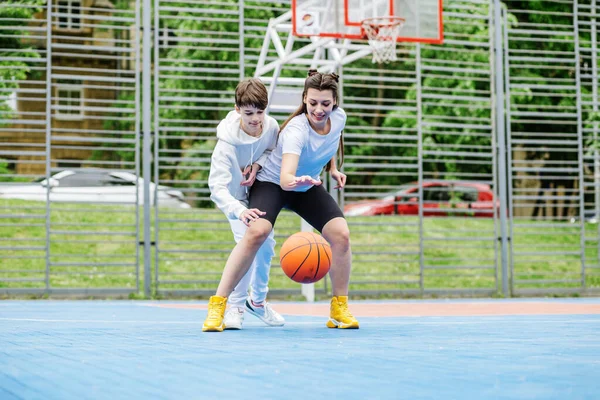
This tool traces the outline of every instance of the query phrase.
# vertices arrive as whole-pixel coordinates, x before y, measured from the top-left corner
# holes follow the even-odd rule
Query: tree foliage
[[[0,121],[10,115],[11,110],[6,99],[18,86],[17,81],[26,79],[31,70],[31,65],[26,59],[35,59],[40,57],[39,53],[33,46],[26,44],[22,37],[28,35],[27,26],[31,21],[35,13],[40,11],[44,0],[4,0],[0,8]]]
[[[464,15],[447,17],[444,27],[447,38],[452,38],[452,45],[421,45],[420,53],[422,73],[420,81],[408,86],[386,86],[384,77],[415,73],[417,46],[407,45],[401,48],[410,54],[399,62],[378,66],[365,59],[354,62],[346,76],[370,75],[372,84],[354,85],[345,89],[344,95],[356,99],[368,99],[377,111],[351,114],[347,126],[360,131],[382,127],[391,135],[415,135],[419,121],[430,126],[423,134],[423,147],[430,155],[423,158],[423,168],[427,176],[454,179],[471,176],[490,176],[493,164],[477,162],[478,153],[493,152],[492,134],[483,134],[480,126],[493,124],[493,49],[478,45],[490,40],[489,4],[484,2],[470,3],[448,1],[445,10]],[[153,60],[154,67],[161,68],[159,109],[161,131],[159,147],[163,158],[161,175],[164,179],[176,181],[191,180],[198,190],[205,188],[210,151],[214,143],[214,128],[232,106],[232,92],[239,79],[239,63],[244,61],[246,77],[253,73],[252,59],[258,55],[264,35],[264,28],[269,20],[284,11],[280,2],[245,2],[244,17],[247,25],[244,33],[245,59],[240,61],[239,25],[237,20],[238,0],[225,0],[215,4],[208,2],[169,3],[169,10],[161,10],[160,26],[154,27],[154,34],[162,35],[159,59]],[[527,27],[533,33],[522,33],[518,40],[510,40],[510,51],[521,54],[545,51],[551,55],[571,54],[574,50],[572,4],[568,2],[536,1],[510,1],[509,25],[513,28]],[[511,88],[510,99],[513,110],[563,110],[567,113],[575,107],[576,98],[565,90],[562,96],[543,96],[527,85]],[[550,68],[542,63],[516,62],[510,65],[510,77],[543,85],[555,82],[573,82],[576,68]],[[371,157],[382,164],[417,159],[417,146],[386,146],[366,141],[358,145],[347,145],[346,153],[355,157]],[[516,132],[530,132],[542,141],[573,130],[572,121],[548,123],[556,116],[548,115],[536,119],[514,118],[511,128]],[[0,61],[0,93],[3,97],[15,87],[14,80],[25,79],[29,71],[27,61]],[[33,15],[35,8],[23,8],[18,5],[40,5],[44,0],[7,0],[13,7],[0,7],[0,25],[15,25],[8,19],[16,18],[23,23]],[[37,51],[24,45],[13,35],[18,31],[4,30],[0,38],[0,47],[11,57],[38,57]],[[374,174],[353,176],[353,184],[395,185],[416,179],[409,168],[399,170],[403,178]],[[553,40],[535,41],[535,28],[544,26],[564,27],[551,36]],[[106,128],[135,132],[131,122],[109,121]],[[132,151],[125,149],[108,155],[94,155],[116,160],[134,157]],[[573,161],[577,152],[551,152],[554,161]],[[430,97],[422,101],[420,120],[416,109],[420,93],[442,93],[444,98]],[[285,69],[282,76],[303,76],[299,69]],[[598,119],[591,111],[585,115],[587,125]],[[131,7],[133,3],[119,0],[117,7]],[[125,98],[132,99],[133,93],[125,93]],[[530,157],[541,156],[532,150]],[[368,69],[370,73],[356,73]],[[443,127],[435,125],[444,121]]]

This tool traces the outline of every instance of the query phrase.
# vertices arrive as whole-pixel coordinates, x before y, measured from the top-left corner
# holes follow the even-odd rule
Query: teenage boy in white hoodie
[[[268,103],[268,93],[260,79],[250,78],[239,83],[235,92],[235,110],[230,112],[219,124],[217,128],[218,141],[212,155],[210,172],[208,181],[212,200],[225,214],[229,221],[236,243],[242,239],[250,221],[256,220],[265,213],[255,208],[247,209],[249,187],[254,183],[257,172],[264,164],[271,150],[275,148],[279,127],[275,119],[264,114]],[[248,272],[235,288],[229,297],[229,307],[223,320],[224,329],[241,329],[246,310],[271,326],[282,326],[285,322],[282,316],[275,311],[266,301],[271,260],[274,254],[275,241],[272,232],[259,250]],[[252,294],[247,295],[249,286]]]

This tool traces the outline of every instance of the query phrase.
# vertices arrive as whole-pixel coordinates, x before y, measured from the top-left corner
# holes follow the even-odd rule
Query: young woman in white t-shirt
[[[279,212],[284,208],[294,211],[320,232],[331,245],[332,253],[332,265],[330,271],[333,294],[327,326],[331,328],[358,328],[359,324],[348,309],[347,299],[352,256],[350,247],[349,228],[341,210],[335,201],[321,185],[320,174],[325,167],[337,184],[336,188],[344,187],[347,177],[337,169],[336,156],[338,151],[343,162],[342,132],[346,122],[346,113],[338,105],[338,76],[334,74],[322,74],[312,69],[305,82],[302,104],[282,126],[276,148],[269,156],[250,191],[249,208],[261,210],[262,214],[248,217],[249,226],[244,236],[234,248],[227,261],[216,295],[210,298],[207,317],[203,326],[203,331],[222,331],[224,314],[227,298],[248,270],[257,252],[272,230]]]

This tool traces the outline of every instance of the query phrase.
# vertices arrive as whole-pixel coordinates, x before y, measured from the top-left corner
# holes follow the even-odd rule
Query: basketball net
[[[372,63],[385,63],[397,60],[396,51],[397,38],[401,29],[405,22],[404,18],[390,16],[388,17],[377,17],[364,19],[361,23],[363,34],[367,37],[369,45],[373,51]]]

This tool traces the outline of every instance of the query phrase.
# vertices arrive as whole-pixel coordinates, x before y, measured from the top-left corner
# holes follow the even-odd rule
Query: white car
[[[33,183],[23,184],[0,183],[0,199],[17,199],[39,201],[46,201],[48,189],[50,202],[95,203],[136,204],[136,190],[137,192],[137,204],[143,204],[143,190],[144,180],[131,173],[127,172],[94,169],[84,170],[66,170],[55,174],[48,180],[43,178]],[[185,200],[183,193],[175,189],[150,182],[150,195],[151,205],[155,205],[155,197],[159,207],[192,208]]]

